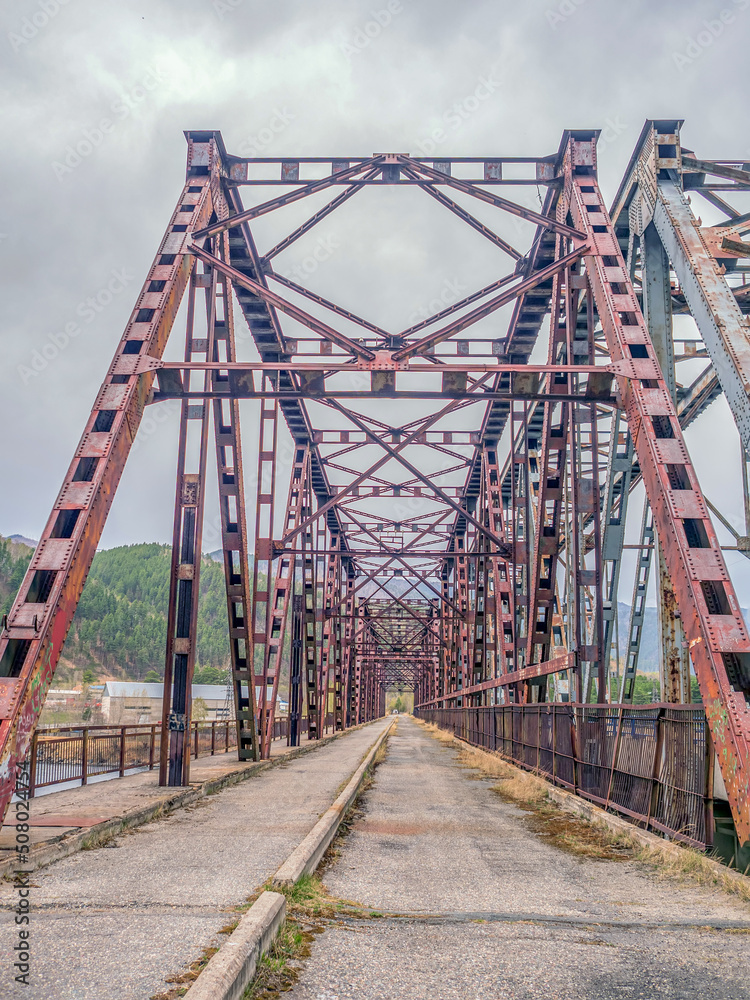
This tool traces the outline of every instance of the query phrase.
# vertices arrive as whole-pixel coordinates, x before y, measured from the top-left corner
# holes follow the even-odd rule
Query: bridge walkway
[[[158,761],[155,769],[132,772],[120,777],[117,773],[94,777],[85,785],[75,780],[39,789],[31,802],[31,844],[35,857],[44,854],[44,864],[56,847],[80,834],[95,832],[110,821],[128,821],[136,814],[150,807],[167,811],[175,798],[179,801],[186,789],[165,788],[158,785]],[[243,779],[266,764],[238,761],[235,747],[226,752],[219,750],[213,755],[202,756],[191,760],[190,789],[199,792],[205,785],[212,786]],[[0,829],[0,874],[14,866],[16,841],[15,808],[10,808]],[[289,748],[284,739],[271,743],[271,760],[292,756],[315,745],[303,736],[301,748]],[[324,742],[332,737],[323,736]]]
[[[31,986],[13,983],[10,972],[17,935],[14,923],[15,886],[0,882],[0,994],[4,1000],[142,1000],[173,988],[166,980],[199,958],[204,948],[224,941],[219,931],[236,917],[235,908],[283,862],[332,802],[340,785],[349,778],[388,720],[381,720],[352,731],[175,812],[119,836],[102,848],[82,851],[35,872],[31,878],[30,901]],[[124,790],[132,786],[144,793],[153,786],[153,775],[139,775],[58,794],[88,796],[83,804],[101,809],[109,796],[112,811],[122,807]],[[237,762],[206,757],[217,768],[237,768]],[[34,800],[35,808],[53,795]]]

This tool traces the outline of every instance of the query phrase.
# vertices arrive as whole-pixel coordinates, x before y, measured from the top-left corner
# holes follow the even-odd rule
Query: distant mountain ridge
[[[32,549],[36,549],[39,541],[31,539],[19,534],[16,534],[8,536],[8,541],[29,547]]]
[[[639,651],[638,670],[646,673],[659,671],[659,644],[660,640],[657,613],[657,608],[647,606],[644,615],[644,622]],[[628,634],[631,610],[629,605],[618,601],[619,648],[620,658],[624,659],[627,655]],[[750,625],[748,621],[750,614],[747,609],[743,608],[741,610],[746,623]]]

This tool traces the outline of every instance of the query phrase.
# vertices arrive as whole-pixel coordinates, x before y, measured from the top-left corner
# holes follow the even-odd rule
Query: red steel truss
[[[229,155],[218,132],[189,132],[187,181],[101,389],[0,641],[0,802],[5,810],[62,649],[111,503],[146,406],[177,398],[181,405],[165,681],[161,782],[180,786],[188,780],[191,681],[195,659],[202,524],[209,440],[215,440],[239,756],[268,756],[280,691],[288,693],[290,743],[298,743],[305,715],[310,740],[383,715],[388,687],[409,687],[422,709],[609,699],[613,571],[625,541],[615,530],[633,484],[644,482],[664,570],[670,580],[740,842],[750,837],[749,750],[750,639],[683,436],[685,417],[665,376],[653,299],[644,321],[641,292],[597,184],[596,132],[565,132],[558,153],[540,158],[445,158],[435,162],[398,153],[331,159],[246,159]],[[276,271],[274,260],[365,188],[402,188],[414,198],[427,196],[486,240],[487,252],[502,256],[494,281],[401,332],[387,331]],[[293,203],[328,193],[330,200],[265,251],[259,250],[252,223]],[[253,401],[257,447],[253,540],[247,533],[239,401]],[[531,225],[532,242],[523,249],[471,213],[476,199],[502,219],[509,214]],[[165,347],[185,292],[187,299],[184,361],[164,361]],[[500,187],[546,188],[540,212],[498,194]],[[251,333],[247,359],[238,357],[235,308]],[[239,192],[267,185],[272,196],[246,209]],[[546,363],[530,363],[531,351],[546,337]],[[513,308],[503,335],[497,336],[498,311]],[[743,169],[726,167],[734,184],[750,178]]]

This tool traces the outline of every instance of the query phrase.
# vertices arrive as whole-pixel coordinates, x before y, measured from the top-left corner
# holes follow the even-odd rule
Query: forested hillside
[[[142,680],[150,670],[163,675],[170,564],[170,548],[157,544],[138,544],[104,551],[96,554],[63,654],[80,665],[100,664],[109,670],[123,669],[130,678]],[[229,657],[226,602],[223,568],[214,561],[204,558],[201,569],[198,626],[197,668],[221,668],[222,676]]]
[[[103,672],[125,679],[144,680],[149,673],[163,676],[170,561],[170,547],[157,544],[137,544],[99,552],[95,556],[63,653],[64,659],[96,676]],[[212,559],[204,558],[201,571],[196,678],[198,682],[221,683],[225,680],[229,657],[226,602],[223,567]],[[9,609],[32,554],[32,549],[0,538],[0,614]]]
[[[6,538],[0,537],[0,615],[7,613],[17,592],[24,575],[33,551],[30,547],[12,541]]]

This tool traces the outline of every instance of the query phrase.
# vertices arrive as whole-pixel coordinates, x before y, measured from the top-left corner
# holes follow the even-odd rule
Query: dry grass
[[[373,769],[382,763],[383,763],[386,757],[388,746],[387,746],[389,737],[387,737],[381,744],[376,753],[370,766]]]
[[[120,829],[109,829],[102,831],[95,831],[82,842],[80,850],[85,851],[96,850],[101,848],[114,846],[117,837],[122,831],[121,827]]]
[[[718,867],[717,862],[696,849],[680,846],[676,851],[672,844],[664,848],[647,846],[639,844],[636,853],[636,859],[652,868],[659,878],[691,882],[709,888],[714,888],[750,904],[750,879],[740,876],[728,869],[724,872],[723,866]]]
[[[442,743],[447,744],[452,744],[454,741],[454,737],[448,732],[439,728],[436,724],[424,722],[418,718],[413,719],[427,732]]]
[[[484,776],[501,779],[492,789],[502,798],[528,812],[527,824],[540,838],[557,848],[582,857],[601,860],[624,860],[633,859],[638,842],[629,835],[614,832],[603,823],[594,822],[558,807],[548,796],[549,783],[543,779],[509,764],[497,755],[480,749],[460,744],[459,760],[462,765],[478,770]]]

